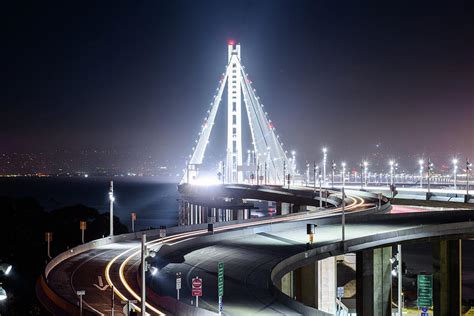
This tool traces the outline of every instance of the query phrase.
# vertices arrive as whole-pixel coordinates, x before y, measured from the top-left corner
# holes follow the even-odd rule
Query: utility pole
[[[111,237],[114,235],[113,228],[113,204],[115,200],[115,198],[113,194],[113,181],[110,181],[109,197],[110,205],[109,211],[110,219],[110,235]]]

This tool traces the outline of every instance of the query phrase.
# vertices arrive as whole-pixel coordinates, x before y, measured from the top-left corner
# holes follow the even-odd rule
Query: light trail
[[[141,302],[141,298],[139,294],[135,292],[127,281],[124,272],[129,261],[140,254],[141,250],[137,250],[142,246],[136,246],[121,253],[112,259],[107,265],[105,271],[106,280],[111,287],[120,298],[125,301],[130,300],[113,284],[110,274],[110,270],[112,266],[119,258],[123,257],[128,253],[132,253],[120,264],[119,271],[119,277],[120,281],[125,288],[133,298],[140,302]],[[290,215],[283,217],[266,219],[254,222],[246,223],[233,224],[215,228],[215,231],[220,232],[245,227],[249,227],[268,224],[277,223],[288,221],[297,221],[320,218],[328,216],[335,216],[342,210],[341,206],[337,208],[319,212],[316,214],[307,213]],[[165,242],[170,243],[181,241],[187,238],[194,237],[208,233],[207,228],[195,231],[183,233],[147,242],[146,245],[152,247],[161,244]],[[346,196],[352,201],[345,207],[345,211],[351,211],[362,206],[369,206],[362,197],[354,196],[350,196]],[[147,302],[145,302],[148,309],[159,315],[167,315],[156,307]],[[142,310],[137,306],[136,306],[135,307],[138,311]]]

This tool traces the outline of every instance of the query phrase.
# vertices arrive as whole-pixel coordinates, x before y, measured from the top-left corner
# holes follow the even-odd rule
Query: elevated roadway
[[[347,216],[346,241],[341,244],[340,207],[321,211],[296,213],[278,217],[250,220],[243,222],[218,223],[213,234],[208,232],[205,225],[170,228],[162,246],[161,240],[157,239],[158,231],[145,232],[153,239],[147,245],[158,250],[159,255],[155,265],[160,268],[157,276],[148,278],[149,289],[147,299],[147,309],[153,314],[203,314],[217,311],[216,272],[218,262],[225,262],[225,292],[224,303],[225,313],[230,315],[255,314],[301,314],[317,312],[282,295],[274,286],[284,274],[309,262],[331,255],[404,240],[464,234],[469,236],[473,231],[470,213],[462,212],[451,213],[437,212],[414,216],[410,214],[377,215],[376,199],[368,193],[350,194],[347,200]],[[91,314],[108,315],[112,307],[112,286],[114,290],[116,315],[121,309],[120,300],[139,299],[140,285],[138,281],[139,255],[139,239],[141,232],[96,241],[55,258],[47,267],[44,278],[38,284],[38,296],[52,312],[68,314],[77,312],[75,290],[86,290],[84,298],[86,308]],[[203,279],[204,293],[198,309],[191,305],[190,280],[197,275]],[[318,224],[315,247],[309,251],[306,247],[307,238],[305,225],[311,221]],[[175,300],[175,272],[181,272],[184,280],[180,303]]]

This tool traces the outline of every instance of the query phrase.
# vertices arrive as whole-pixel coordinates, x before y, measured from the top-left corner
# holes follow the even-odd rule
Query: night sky
[[[411,157],[423,154],[444,157],[447,162],[454,156],[474,158],[474,11],[472,2],[445,1],[443,5],[430,1],[372,1],[270,1],[67,1],[54,3],[46,1],[18,2],[2,7],[2,59],[0,104],[2,116],[0,132],[0,152],[70,150],[102,148],[153,153],[158,159],[183,160],[189,154],[227,61],[227,40],[234,39],[242,44],[242,61],[277,130],[288,149],[296,149],[301,160],[319,158],[321,146],[327,145],[333,158],[356,161],[375,151],[377,143],[387,155],[410,161]],[[215,133],[224,133],[224,123],[216,126]]]

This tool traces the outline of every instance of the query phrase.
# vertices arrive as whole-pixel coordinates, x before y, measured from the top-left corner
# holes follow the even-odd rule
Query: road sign
[[[87,222],[85,221],[80,221],[80,228],[81,230],[85,230],[87,227]]]
[[[137,216],[135,212],[132,212],[131,214],[131,218],[132,220],[136,220],[137,218]]]
[[[85,291],[83,290],[79,290],[81,291],[77,291],[76,294],[79,296],[85,295]]]
[[[176,280],[176,289],[179,290],[181,289],[181,277],[177,277]]]
[[[198,277],[196,277],[192,279],[192,296],[198,296],[196,297],[202,296],[202,279]]]
[[[45,241],[47,242],[51,242],[53,239],[53,233],[51,232],[46,232],[45,235]]]
[[[418,295],[417,304],[418,307],[430,307],[433,305],[432,292],[432,286],[433,284],[432,275],[418,275],[417,278],[417,291]]]
[[[426,313],[427,311],[428,313],[428,308],[427,307],[423,307],[421,308],[422,312]]]
[[[337,296],[338,298],[342,298],[344,295],[344,287],[337,287]]]
[[[218,262],[218,296],[221,297],[223,296],[224,292],[224,263],[220,262],[219,264]]]

